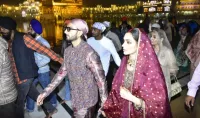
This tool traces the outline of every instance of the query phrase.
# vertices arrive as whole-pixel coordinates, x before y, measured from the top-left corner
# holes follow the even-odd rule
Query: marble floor
[[[174,118],[200,118],[196,114],[200,113],[200,112],[196,112],[188,113],[185,109],[184,105],[184,101],[187,91],[187,84],[190,79],[189,77],[189,73],[187,72],[182,72],[178,74],[178,79],[181,84],[183,88],[183,90],[180,95],[173,98],[172,99],[170,105],[171,103],[171,107],[172,113]],[[65,91],[63,85],[65,84],[61,84],[61,86],[59,88],[60,91],[59,92],[57,95],[58,100],[58,104],[57,106],[58,112],[51,117],[54,118],[71,118],[70,114],[72,114],[71,105],[71,101],[67,101],[65,104],[61,105],[59,102],[63,97],[65,95]],[[39,112],[37,109],[37,107],[36,105],[34,112],[28,113],[29,112],[25,112],[25,118],[44,118],[45,116],[45,115],[44,111]],[[51,70],[51,77],[53,77],[55,73],[54,69],[52,72]],[[37,88],[41,91],[42,90],[41,87],[39,87]],[[199,107],[200,109],[200,105],[199,103]],[[200,99],[199,100],[200,102]]]

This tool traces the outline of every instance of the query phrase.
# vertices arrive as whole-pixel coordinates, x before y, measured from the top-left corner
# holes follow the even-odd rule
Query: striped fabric
[[[8,49],[8,45],[6,41],[0,37],[0,105],[4,105],[12,102],[16,100],[17,96],[17,92],[15,84],[13,75],[11,65],[9,58],[8,52],[7,49]]]
[[[39,53],[46,55],[52,59],[52,60],[57,61],[62,64],[63,60],[63,58],[58,55],[50,49],[46,47],[40,43],[30,36],[28,35],[24,35],[24,41],[27,47],[33,50],[34,50]],[[18,75],[17,69],[15,63],[12,51],[12,41],[10,41],[9,44],[9,53],[11,62],[14,75],[15,78],[17,82],[17,84],[21,84],[22,83],[27,81],[25,80],[21,81]]]

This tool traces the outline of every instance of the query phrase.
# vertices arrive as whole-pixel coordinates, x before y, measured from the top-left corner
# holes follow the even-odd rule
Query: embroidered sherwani
[[[44,91],[42,94],[46,96],[47,96],[59,85],[66,75],[68,76],[70,82],[71,92],[72,105],[76,116],[76,111],[82,110],[85,109],[89,109],[93,107],[97,104],[98,98],[98,88],[101,100],[103,104],[107,97],[107,88],[105,79],[105,75],[103,69],[99,56],[97,54],[86,42],[82,41],[78,46],[74,47],[70,46],[65,50],[64,55],[64,62],[59,70],[53,79],[51,83]]]

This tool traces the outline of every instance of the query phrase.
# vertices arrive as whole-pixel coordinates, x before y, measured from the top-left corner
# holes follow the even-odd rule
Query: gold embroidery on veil
[[[137,49],[136,55],[136,59],[134,61],[134,68],[132,74],[132,80],[130,85],[131,85],[130,91],[131,90],[130,92],[132,93],[132,91],[134,83],[134,78],[133,80],[135,73],[136,67],[138,55],[140,46],[141,38],[141,34],[142,34],[140,30],[141,29],[137,29],[139,30],[139,37]],[[131,118],[131,112],[130,114],[132,102],[129,101],[129,118]],[[146,115],[145,108],[145,107],[141,110],[143,110],[143,118],[145,118],[145,113]],[[141,102],[142,100],[141,104],[142,102],[144,106],[145,106],[145,103],[142,99]],[[129,64],[128,62],[127,65]]]

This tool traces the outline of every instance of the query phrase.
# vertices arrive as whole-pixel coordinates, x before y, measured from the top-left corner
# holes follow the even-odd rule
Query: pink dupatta
[[[132,94],[137,97],[141,99],[145,102],[145,110],[146,114],[144,115],[142,110],[138,111],[135,109],[134,104],[120,97],[120,86],[122,86],[124,81],[124,77],[127,64],[127,61],[128,57],[126,56],[122,59],[121,65],[116,74],[113,81],[112,85],[112,89],[104,105],[103,109],[107,117],[108,118],[143,118],[144,116],[147,118],[172,118],[170,106],[168,99],[167,90],[163,73],[162,72],[159,62],[152,46],[146,34],[140,31],[140,35],[138,47],[139,47],[138,52],[135,71],[134,76],[134,80],[131,89]]]

